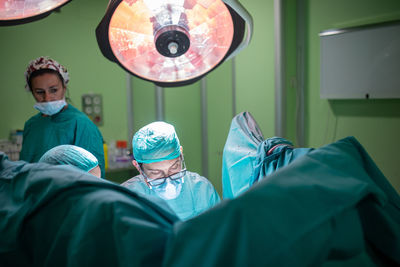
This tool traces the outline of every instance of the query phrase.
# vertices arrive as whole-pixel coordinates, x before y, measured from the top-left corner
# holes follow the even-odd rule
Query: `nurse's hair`
[[[49,74],[53,74],[57,75],[60,80],[65,88],[66,86],[64,79],[58,71],[51,69],[40,69],[31,73],[31,75],[30,75],[27,83],[28,85],[29,90],[32,91],[32,82],[33,78],[49,73]]]

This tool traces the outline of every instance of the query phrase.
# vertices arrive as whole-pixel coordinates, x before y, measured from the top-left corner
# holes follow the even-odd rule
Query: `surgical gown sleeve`
[[[400,266],[400,197],[356,139],[349,137],[326,146],[312,151],[273,173],[236,198],[227,200],[204,213],[184,223],[175,223],[174,228],[174,235],[169,241],[163,266],[294,266],[298,267],[321,266]]]
[[[169,210],[118,185],[92,176],[72,166],[64,165],[55,166],[43,163],[27,164],[23,162],[14,162],[8,161],[4,154],[0,154],[0,212],[1,216],[0,225],[0,266],[160,266],[164,253],[166,241],[170,236],[173,223],[178,219]]]

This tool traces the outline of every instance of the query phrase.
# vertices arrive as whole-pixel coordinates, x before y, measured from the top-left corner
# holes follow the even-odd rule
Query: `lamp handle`
[[[230,54],[226,60],[230,59],[237,55],[241,50],[248,46],[252,37],[253,31],[253,20],[251,16],[247,11],[242,5],[241,3],[236,0],[223,0],[223,3],[224,2],[237,12],[244,20],[246,22],[246,26],[245,35],[242,41],[235,51],[234,51]]]

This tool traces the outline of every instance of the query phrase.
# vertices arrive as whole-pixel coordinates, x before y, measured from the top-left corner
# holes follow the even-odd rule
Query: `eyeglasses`
[[[157,178],[152,179],[147,176],[142,167],[142,164],[139,165],[141,169],[142,173],[142,174],[146,180],[146,181],[150,188],[153,186],[159,186],[163,184],[168,179],[173,180],[177,180],[183,178],[186,174],[187,169],[186,168],[185,162],[182,155],[180,157],[182,165],[182,169],[178,172],[168,176]]]

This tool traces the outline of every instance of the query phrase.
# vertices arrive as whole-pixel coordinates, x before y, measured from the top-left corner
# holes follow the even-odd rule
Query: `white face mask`
[[[38,110],[42,113],[49,116],[53,115],[59,112],[67,104],[64,98],[61,100],[46,102],[37,102],[34,106],[34,108]]]
[[[183,178],[175,180],[171,180],[170,178],[167,178],[165,182],[162,185],[158,186],[152,188],[157,195],[166,200],[174,199],[177,198],[181,191],[182,187],[182,183],[184,182]]]

